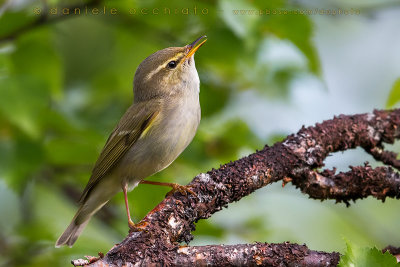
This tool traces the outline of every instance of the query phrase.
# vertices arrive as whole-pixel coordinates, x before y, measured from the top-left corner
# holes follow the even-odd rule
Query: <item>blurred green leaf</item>
[[[253,34],[255,25],[260,18],[259,16],[251,15],[241,15],[240,11],[247,11],[251,10],[254,11],[256,10],[255,6],[251,4],[251,2],[243,0],[220,0],[219,3],[219,7],[221,10],[221,15],[224,21],[233,32],[239,37],[243,39],[249,37]]]
[[[112,27],[97,17],[85,16],[79,16],[74,19],[66,20],[59,26],[59,30],[54,33],[54,45],[60,53],[61,60],[65,69],[66,88],[88,83],[94,77],[109,67],[114,58],[113,48],[115,43],[113,36],[114,33]],[[111,38],[104,38],[108,36]],[[111,91],[113,88],[109,88]]]
[[[246,123],[240,120],[231,120],[215,125],[207,124],[206,122],[202,122],[201,127],[198,131],[196,137],[188,148],[181,154],[185,159],[195,165],[200,164],[197,162],[208,163],[206,164],[209,168],[218,166],[208,165],[211,163],[206,161],[206,159],[218,159],[218,162],[225,163],[231,160],[234,160],[243,155],[241,153],[245,148],[253,151],[258,148],[262,148],[263,144],[248,127]]]
[[[15,76],[10,78],[0,79],[0,111],[6,119],[19,128],[26,134],[34,138],[39,138],[42,132],[41,123],[41,114],[45,112],[49,105],[49,96],[46,85],[42,80],[32,76]]]
[[[373,248],[362,248],[358,246],[347,241],[346,244],[347,248],[345,254],[341,258],[338,267],[355,267],[359,266],[366,267],[371,267],[380,266],[391,267],[400,266],[395,257],[388,252],[383,253],[375,247]]]
[[[90,145],[86,142],[79,141],[73,140],[66,138],[61,139],[54,139],[48,142],[45,147],[47,156],[48,158],[48,162],[53,164],[60,165],[85,164],[92,164],[95,162],[98,152],[96,148]]]
[[[196,222],[196,229],[194,233],[193,231],[194,236],[206,236],[221,237],[223,236],[225,232],[223,228],[217,225],[210,223],[210,221],[208,220],[198,220],[200,221]]]
[[[43,29],[27,33],[17,40],[15,51],[11,54],[12,64],[13,62],[12,70],[13,74],[19,76],[29,76],[34,77],[44,83],[43,90],[48,90],[51,92],[54,99],[59,99],[61,96],[61,88],[63,80],[63,69],[60,58],[54,47],[52,36],[47,29]]]
[[[11,147],[13,149],[6,155],[9,157],[8,164],[3,170],[5,180],[10,187],[20,193],[24,190],[26,184],[34,178],[34,174],[38,171],[43,163],[44,157],[43,150],[39,142],[33,141],[25,136],[16,136],[14,142]]]
[[[268,31],[282,39],[287,39],[297,46],[304,54],[307,58],[309,62],[309,68],[313,73],[319,74],[320,68],[318,56],[317,52],[312,42],[313,30],[313,26],[308,16],[302,15],[272,15],[265,19],[265,23],[261,27],[266,31]]]
[[[391,90],[389,96],[387,100],[386,107],[390,108],[394,106],[394,105],[400,101],[400,78],[395,81]]]
[[[202,112],[202,117],[205,118],[213,115],[217,113],[222,110],[225,106],[228,100],[229,92],[226,88],[217,86],[212,84],[211,85],[203,83],[202,82],[201,87],[200,100]]]
[[[35,16],[33,11],[30,8],[29,10],[13,11],[9,11],[0,16],[0,38],[8,35],[11,33],[15,32],[24,27],[33,23],[34,23],[34,21],[38,20],[38,16]]]

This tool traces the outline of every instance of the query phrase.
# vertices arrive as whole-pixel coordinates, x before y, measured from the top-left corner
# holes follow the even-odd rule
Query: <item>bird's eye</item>
[[[175,61],[170,61],[168,64],[168,68],[172,69],[176,67],[177,66],[177,62]]]

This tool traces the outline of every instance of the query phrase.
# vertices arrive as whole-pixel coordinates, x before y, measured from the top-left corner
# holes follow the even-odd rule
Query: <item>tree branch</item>
[[[113,266],[128,263],[135,265],[171,265],[178,262],[177,253],[188,250],[192,256],[196,250],[203,251],[210,249],[216,251],[225,251],[229,254],[231,246],[210,246],[179,249],[178,242],[192,240],[191,232],[195,229],[194,223],[201,219],[206,219],[232,202],[239,200],[243,197],[268,184],[282,180],[286,183],[290,180],[305,193],[322,200],[328,198],[346,202],[370,196],[383,200],[387,197],[400,198],[399,174],[388,167],[379,167],[373,170],[367,163],[365,166],[351,167],[351,171],[335,175],[335,171],[326,170],[320,173],[315,170],[324,166],[323,162],[330,153],[360,147],[374,149],[385,143],[392,143],[400,137],[400,109],[390,111],[374,111],[373,113],[348,116],[343,115],[308,128],[302,128],[297,134],[288,136],[285,140],[248,156],[195,177],[190,184],[197,197],[190,195],[184,196],[178,193],[167,197],[142,220],[142,224],[147,224],[144,231],[131,233],[124,241],[114,247],[102,258],[90,266]],[[219,260],[230,260],[227,254],[206,254],[212,258],[219,257]],[[282,252],[288,244],[275,244]],[[303,252],[302,261],[296,262],[301,266],[307,254]],[[284,253],[281,259],[289,257],[291,253]],[[240,245],[248,248],[259,245]],[[316,252],[307,251],[313,255],[320,255]],[[332,253],[329,257],[334,257]]]
[[[383,147],[384,146],[377,146],[373,148],[367,148],[364,150],[368,151],[366,152],[373,156],[375,160],[383,162],[385,164],[392,166],[398,170],[400,170],[400,160],[397,159],[398,154],[390,151],[385,151]]]
[[[173,265],[178,266],[263,266],[306,266],[310,267],[323,266],[335,266],[339,263],[340,255],[336,252],[330,253],[314,251],[310,250],[304,245],[286,243],[278,244],[257,243],[255,244],[246,244],[225,246],[223,245],[216,245],[193,247],[180,247],[174,260]]]
[[[275,244],[259,243],[251,244],[225,245],[194,246],[192,247],[186,246],[180,247],[175,253],[172,264],[175,266],[299,266],[316,267],[320,266],[328,267],[337,265],[340,259],[340,254],[336,252],[329,253],[310,250],[304,245],[293,244],[286,242],[287,243]],[[94,260],[92,257],[88,257],[88,260],[77,260],[71,262],[77,266],[85,265]],[[151,260],[140,263],[145,266],[151,265],[153,262]],[[99,263],[95,263],[94,266],[101,266]]]
[[[0,37],[0,43],[6,41],[12,40],[16,38],[20,35],[28,31],[43,25],[54,23],[64,19],[79,16],[74,14],[73,12],[66,14],[61,13],[58,15],[49,15],[49,9],[45,8],[45,9],[40,11],[42,12],[38,15],[36,19],[31,22],[20,27],[11,32],[8,33]],[[64,7],[70,10],[75,10],[75,8],[94,7],[98,5],[102,0],[89,0],[88,2],[80,5],[68,6]]]
[[[349,200],[361,199],[366,197],[371,196],[384,201],[386,197],[399,198],[400,194],[400,178],[399,174],[389,167],[379,167],[375,169],[371,168],[367,162],[364,167],[358,166],[356,167],[350,166],[351,171],[347,172],[342,172],[336,175],[335,174],[335,170],[325,170],[321,173],[311,170],[305,170],[301,172],[302,176],[292,182],[303,191],[301,192],[308,194],[311,198],[324,200],[325,199],[336,199],[337,202],[344,201],[348,207],[350,205]]]

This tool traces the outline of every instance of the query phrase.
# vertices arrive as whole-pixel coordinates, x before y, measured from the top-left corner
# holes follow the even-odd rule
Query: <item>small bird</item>
[[[163,49],[154,53],[141,62],[135,73],[133,89],[134,95],[133,103],[125,113],[109,137],[94,167],[90,178],[80,198],[80,206],[71,223],[56,242],[56,248],[65,245],[72,246],[75,242],[93,215],[101,208],[116,194],[122,190],[124,195],[129,227],[132,231],[141,230],[131,219],[129,209],[127,192],[132,190],[140,183],[167,186],[172,187],[172,191],[187,192],[194,194],[188,187],[172,183],[164,183],[144,180],[145,178],[154,174],[169,166],[183,151],[187,147],[194,137],[200,121],[201,113],[199,100],[200,82],[194,60],[194,54],[207,40],[207,36],[202,36],[192,43],[183,47],[171,47]]]

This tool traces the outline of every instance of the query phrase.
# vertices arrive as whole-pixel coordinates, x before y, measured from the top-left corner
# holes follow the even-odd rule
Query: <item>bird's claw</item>
[[[128,221],[129,229],[129,233],[135,232],[146,231],[146,227],[147,227],[149,223],[145,221],[142,221],[136,224],[131,221]]]
[[[189,193],[193,195],[195,197],[197,197],[197,194],[189,188],[192,186],[188,185],[186,186],[180,185],[176,183],[173,183],[171,184],[172,190],[167,193],[167,197],[172,195],[176,192],[178,192],[185,196],[187,196],[187,193]]]

